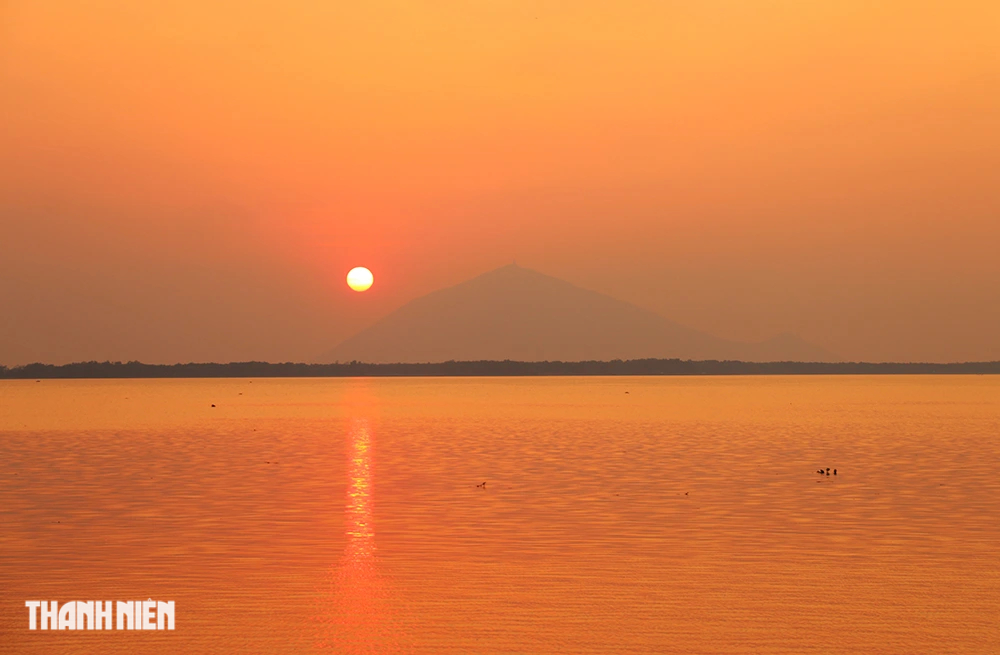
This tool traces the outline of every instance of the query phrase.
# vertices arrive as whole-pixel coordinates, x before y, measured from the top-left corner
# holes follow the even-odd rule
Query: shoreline
[[[13,367],[0,366],[0,379],[113,379],[136,378],[257,378],[322,377],[509,377],[622,376],[731,376],[796,375],[1000,375],[1000,362],[925,363],[813,362],[752,362],[708,360],[642,359],[627,360],[566,362],[478,361],[453,361],[437,363],[393,364],[371,364],[359,362],[323,364],[250,362],[165,364],[146,364],[139,362],[83,362],[59,365],[37,363]]]

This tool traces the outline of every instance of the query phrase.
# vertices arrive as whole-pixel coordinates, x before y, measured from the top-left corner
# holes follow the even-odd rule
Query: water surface
[[[310,652],[369,653],[995,653],[1000,646],[1000,379],[980,376],[861,377],[342,379],[0,381],[0,651],[13,653]],[[148,599],[175,600],[178,626],[174,632],[30,632],[24,600]]]

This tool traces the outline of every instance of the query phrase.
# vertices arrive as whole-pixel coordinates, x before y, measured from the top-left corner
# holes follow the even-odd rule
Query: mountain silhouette
[[[413,300],[316,359],[320,362],[417,363],[428,362],[498,360],[535,361],[575,361],[654,358],[705,359],[756,361],[836,361],[833,355],[788,333],[762,342],[744,343],[722,339],[673,322],[657,314],[634,305],[513,264]]]

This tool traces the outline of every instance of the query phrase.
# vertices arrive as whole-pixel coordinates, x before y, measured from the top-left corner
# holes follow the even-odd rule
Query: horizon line
[[[0,379],[210,378],[281,377],[400,377],[629,376],[755,375],[950,374],[1000,374],[1000,361],[934,362],[823,362],[788,361],[752,362],[736,360],[693,360],[648,358],[625,360],[537,361],[499,360],[473,360],[412,363],[373,363],[357,361],[322,364],[317,363],[248,361],[223,363],[215,362],[196,362],[165,364],[146,364],[139,361],[84,361],[58,365],[39,362],[11,367],[0,365]]]

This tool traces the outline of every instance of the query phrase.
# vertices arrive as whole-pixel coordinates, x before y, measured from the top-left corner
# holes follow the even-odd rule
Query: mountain
[[[736,359],[746,361],[836,361],[831,354],[788,333],[757,343],[744,343],[725,340],[678,324],[643,308],[516,265],[509,265],[414,300],[317,358],[320,363],[357,360],[372,363],[408,363],[476,360],[569,361],[654,358],[707,359]]]

